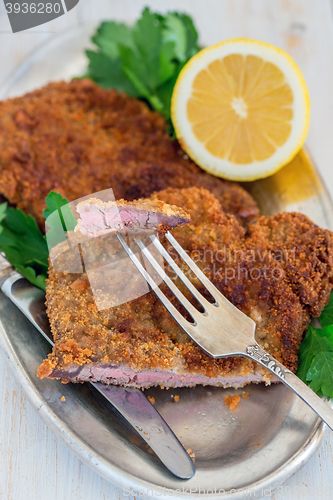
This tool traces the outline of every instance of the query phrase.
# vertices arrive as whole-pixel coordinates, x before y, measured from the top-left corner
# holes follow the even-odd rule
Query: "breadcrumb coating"
[[[311,316],[318,317],[328,300],[332,289],[333,279],[333,238],[331,232],[320,228],[316,225],[303,214],[282,212],[271,217],[261,217],[258,222],[249,227],[249,237],[254,241],[260,241],[260,244],[273,254],[277,260],[284,259],[284,269],[293,290],[299,298],[300,302],[309,312]]]
[[[9,201],[37,218],[40,227],[44,228],[43,211],[47,194],[52,190],[59,192],[70,201],[112,187],[116,199],[132,200],[149,196],[154,192],[170,187],[180,188],[199,186],[208,188],[223,205],[226,211],[235,214],[245,223],[259,215],[257,205],[251,196],[237,184],[214,177],[202,170],[185,155],[177,142],[172,140],[166,132],[166,122],[162,116],[150,110],[143,102],[115,90],[106,90],[87,79],[51,83],[24,96],[0,102],[0,191]]]
[[[192,222],[189,226],[174,229],[172,233],[187,252],[223,294],[236,306],[257,323],[256,338],[263,347],[288,368],[295,372],[297,368],[297,354],[302,335],[310,321],[310,309],[304,297],[313,297],[313,289],[317,288],[317,304],[311,311],[320,313],[332,288],[333,269],[331,263],[333,245],[331,232],[316,227],[306,216],[298,214],[281,214],[261,219],[246,232],[235,216],[225,213],[217,199],[206,189],[193,187],[185,189],[168,189],[152,195],[151,199],[182,207],[191,216]],[[55,342],[54,350],[38,369],[39,377],[66,378],[70,367],[72,380],[79,380],[82,367],[90,365],[96,367],[125,367],[139,373],[162,373],[160,378],[149,385],[167,385],[162,374],[172,372],[183,378],[181,385],[196,385],[189,377],[197,375],[209,378],[207,384],[216,382],[218,377],[230,377],[227,385],[233,385],[232,380],[251,378],[258,369],[257,364],[245,358],[233,357],[216,360],[208,356],[196,346],[176,323],[153,292],[116,307],[98,311],[94,299],[87,275],[57,272],[51,265],[47,288],[47,309]],[[296,247],[296,259],[291,263],[289,256],[277,259],[277,250],[285,245],[290,251],[294,243]],[[304,267],[307,258],[315,271],[305,275]],[[272,377],[262,369],[260,373],[263,380],[269,383]],[[180,306],[168,290],[162,287],[166,294],[181,311]],[[315,234],[318,242],[309,247],[309,237]],[[165,239],[164,244],[173,257],[177,258]],[[59,256],[68,262],[71,256],[65,252]],[[296,288],[296,282],[301,281],[302,287]],[[98,238],[94,243],[98,254]],[[182,284],[175,282],[186,293]],[[192,279],[199,289],[201,285]],[[105,252],[105,241],[101,247]],[[307,286],[311,292],[305,294]]]

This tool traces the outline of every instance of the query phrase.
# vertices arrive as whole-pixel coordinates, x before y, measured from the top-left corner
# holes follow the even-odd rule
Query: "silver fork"
[[[168,232],[164,235],[182,259],[214,299],[213,303],[209,302],[195,287],[168,253],[155,235],[148,236],[155,247],[178,277],[183,283],[202,307],[203,312],[199,312],[183,294],[156,260],[145,244],[140,239],[132,238],[152,267],[187,311],[192,318],[193,322],[188,321],[176,308],[157,285],[155,281],[126,242],[123,236],[118,235],[119,241],[134,264],[168,311],[180,326],[199,347],[211,357],[218,358],[233,356],[242,356],[250,359],[258,363],[268,370],[293,391],[318,414],[321,419],[333,430],[333,411],[325,401],[319,397],[293,373],[263,349],[255,340],[256,325],[254,321],[239,310],[221,294],[189,256],[173,236]]]

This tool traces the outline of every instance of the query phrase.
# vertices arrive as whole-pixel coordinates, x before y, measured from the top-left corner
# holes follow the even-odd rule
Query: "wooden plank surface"
[[[14,69],[30,52],[56,34],[85,22],[94,23],[104,18],[125,19],[136,19],[145,4],[162,12],[173,9],[187,11],[194,17],[201,36],[201,44],[208,45],[227,38],[246,37],[267,41],[287,50],[300,66],[309,87],[312,106],[311,124],[307,143],[333,198],[333,67],[332,63],[333,45],[333,20],[330,0],[206,0],[81,0],[78,6],[65,16],[30,31],[12,35],[2,1],[0,4],[0,53],[1,61],[0,86]],[[0,499],[9,500],[98,500],[131,498],[82,464],[45,425],[30,405],[7,367],[5,360],[0,355],[0,367],[2,378],[0,389],[1,412],[0,417]],[[306,465],[272,495],[267,491],[266,498],[302,500],[328,498],[333,498],[333,432],[326,431],[324,441],[320,449]]]

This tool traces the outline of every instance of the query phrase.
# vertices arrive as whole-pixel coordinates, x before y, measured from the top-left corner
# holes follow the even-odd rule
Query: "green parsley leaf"
[[[5,202],[0,205],[0,224],[2,221],[6,216],[7,207],[7,203]],[[2,231],[2,227],[0,225],[0,232]]]
[[[5,255],[8,261],[24,276],[34,285],[44,290],[48,271],[48,247],[45,237],[39,228],[35,220],[31,215],[27,215],[19,209],[12,208],[8,208],[6,203],[0,204],[0,249]],[[50,220],[53,213],[58,222],[57,229],[59,234],[56,234],[55,227],[51,230],[58,239],[60,234],[64,233],[64,227],[68,230],[73,230],[76,224],[76,220],[72,213],[68,201],[59,194],[51,191],[46,199],[46,204],[48,208],[44,210],[44,216]]]
[[[61,194],[51,191],[46,198],[45,203],[48,208],[44,210],[43,214],[46,219],[53,213],[58,210],[63,227],[65,231],[73,231],[77,224],[77,222],[72,212],[71,206],[67,199],[62,197]]]
[[[316,345],[316,341],[314,331],[316,330],[314,326],[310,324],[303,340],[300,346],[298,353],[299,366],[298,368],[297,375],[302,381],[306,383],[307,381],[306,377],[312,361],[315,354],[314,351]]]
[[[333,325],[333,292],[330,297],[329,302],[325,307],[322,312],[320,318],[320,322],[323,328],[324,327],[331,325]]]
[[[186,31],[187,38],[186,59],[187,60],[194,56],[194,55],[200,51],[200,48],[198,44],[198,34],[191,17],[185,14],[175,14],[180,17],[185,27]]]
[[[328,304],[323,310],[319,320],[323,328],[315,328],[311,323],[308,329],[299,350],[299,367],[297,373],[300,379],[306,383],[310,383],[310,387],[320,396],[324,396],[328,398],[333,398],[333,293]]]
[[[35,219],[30,215],[24,214],[20,209],[8,208],[6,202],[0,206],[0,221],[1,225],[0,240],[0,249],[5,255],[8,261],[20,272],[38,287],[45,289],[45,280],[47,276],[48,266],[48,248],[44,237],[37,225]]]
[[[140,79],[135,72],[134,72],[127,66],[122,66],[122,70],[123,72],[136,89],[141,98],[145,98],[150,104],[152,108],[159,112],[163,112],[163,105],[157,96],[152,94],[150,91]],[[128,58],[131,59],[132,55],[131,53],[128,53]],[[128,49],[122,49],[125,51]]]
[[[321,329],[317,329],[311,324],[310,324],[303,341],[300,346],[299,353],[299,368],[296,374],[305,382],[307,382],[308,373],[312,365],[314,357],[325,352],[330,352],[333,360],[333,327],[329,327]]]
[[[10,248],[17,249],[20,253],[24,262],[40,262],[43,264],[47,262],[48,256],[47,246],[46,245],[45,240],[34,218],[30,215],[26,215],[19,209],[11,208],[7,208],[6,218],[2,222],[3,231],[0,235],[0,246],[6,245]]]
[[[330,351],[324,351],[320,353],[315,355],[313,359],[310,367],[307,374],[307,381],[310,381],[310,387],[317,393],[320,391],[325,397],[329,398],[333,398],[333,354],[332,350]]]
[[[170,117],[171,113],[171,99],[174,87],[179,74],[185,63],[178,63],[174,74],[171,79],[166,82],[157,89],[157,95],[163,106],[163,113],[165,117],[169,122],[172,126]]]
[[[25,267],[24,266],[16,265],[16,268],[18,272],[19,272],[32,284],[43,290],[47,289],[46,288],[46,284],[47,274],[46,275],[42,274],[37,275],[35,269],[29,266]]]
[[[46,219],[46,225],[47,229],[46,238],[49,250],[66,239],[66,231],[73,231],[77,223],[71,209],[71,206],[66,198],[64,198],[58,193],[51,191],[46,199],[46,204],[48,208],[44,210],[43,214]]]
[[[55,210],[57,210],[65,205],[69,203],[67,199],[62,197],[62,195],[53,191],[51,191],[48,195],[45,200],[45,203],[47,207],[48,208],[43,211],[43,215],[46,220]]]
[[[128,66],[147,87],[152,91],[173,76],[174,68],[173,58],[175,57],[174,42],[163,42],[163,24],[159,19],[157,15],[153,13],[147,8],[145,8],[142,15],[133,28],[133,39],[135,46],[134,50],[128,47],[122,52],[121,56],[124,66]],[[130,52],[132,57],[129,59]]]
[[[164,113],[164,106],[156,94],[156,89],[172,77],[175,69],[175,64],[173,60],[175,57],[175,47],[173,42],[165,42],[163,39],[163,25],[157,14],[151,13],[147,7],[143,12],[142,16],[133,28],[133,40],[136,47],[120,46],[120,54],[122,62],[122,71],[128,78],[135,87],[140,97],[146,99],[154,110]]]
[[[175,45],[175,54],[179,62],[185,62],[199,51],[199,47],[197,43],[198,35],[191,18],[187,15],[175,12],[166,14],[165,20],[164,41],[173,41]]]
[[[132,29],[128,26],[122,23],[118,23],[113,21],[104,21],[98,28],[95,35],[92,37],[92,41],[98,46],[103,53],[107,55],[110,59],[115,60],[120,57],[119,50],[119,45],[126,46],[134,48],[134,44],[132,36]]]
[[[115,88],[119,91],[124,91],[128,94],[146,101],[152,108],[164,115],[171,125],[170,115],[171,97],[174,86],[181,69],[188,59],[199,51],[197,42],[198,36],[192,20],[188,15],[171,12],[164,16],[151,12],[149,8],[145,8],[140,18],[132,27],[111,21],[101,23],[92,39],[98,51],[86,50],[89,63],[87,76],[105,88]]]
[[[119,91],[123,91],[134,97],[138,97],[139,93],[136,88],[128,78],[128,76],[122,71],[122,62],[120,58],[113,60],[108,56],[101,52],[95,52],[87,49],[86,54],[89,60],[88,73],[86,76],[95,81],[96,83],[105,88],[114,88]]]
[[[163,38],[164,42],[173,42],[174,46],[174,52],[177,59],[182,62],[186,60],[187,42],[187,36],[186,29],[182,21],[177,14],[168,13],[165,18],[165,28],[163,31]]]

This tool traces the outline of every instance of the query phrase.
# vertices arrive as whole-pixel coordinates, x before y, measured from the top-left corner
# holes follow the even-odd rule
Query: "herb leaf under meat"
[[[7,207],[7,202],[0,205],[1,222],[0,225],[0,249],[5,255],[7,260],[24,276],[33,284],[45,290],[45,280],[47,276],[48,264],[48,248],[44,236],[40,230],[35,220],[31,215],[27,215],[19,209]]]
[[[128,94],[146,100],[153,109],[164,115],[166,119],[170,121],[170,108],[172,91],[180,71],[186,62],[199,51],[198,40],[198,35],[191,18],[185,14],[170,12],[164,16],[152,12],[146,7],[137,22],[131,27],[112,21],[102,22],[92,39],[93,43],[97,46],[97,51],[87,49],[86,53],[89,61],[87,76],[102,86],[108,88],[115,88],[119,91],[124,91]]]
[[[46,239],[49,250],[54,247],[59,243],[65,240],[67,231],[73,231],[77,223],[67,199],[62,197],[58,192],[51,191],[45,201],[46,205],[48,208],[44,210],[43,214],[46,220]]]
[[[75,218],[72,212],[71,207],[67,199],[62,197],[62,195],[53,191],[52,190],[46,198],[45,203],[47,207],[43,212],[44,217],[49,223],[50,219],[47,218],[51,215],[56,211],[58,212],[64,231],[73,231],[77,223]]]
[[[67,199],[62,197],[62,195],[53,191],[51,191],[48,195],[45,200],[45,203],[47,207],[48,208],[44,209],[43,214],[44,218],[46,219],[55,211],[66,205],[69,203]]]
[[[8,208],[7,203],[2,203],[0,206],[0,251],[4,253],[8,261],[24,276],[34,285],[44,290],[48,269],[48,248],[45,237],[39,228],[33,216],[27,215],[19,209],[15,208]],[[51,192],[46,199],[46,204],[48,208],[44,211],[44,216],[48,216],[61,207],[66,210],[65,204],[69,204],[67,200],[57,193]],[[66,222],[71,220],[70,217],[66,217]],[[70,214],[75,222],[74,215]]]

